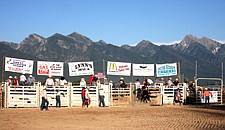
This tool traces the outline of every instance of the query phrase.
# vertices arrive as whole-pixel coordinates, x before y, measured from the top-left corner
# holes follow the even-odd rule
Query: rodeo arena
[[[42,82],[35,78],[33,74],[34,61],[16,58],[4,57],[4,65],[2,69],[2,81],[0,91],[0,130],[17,129],[45,129],[54,130],[59,129],[63,130],[78,129],[221,129],[225,129],[225,96],[223,78],[196,78],[192,81],[184,82],[181,81],[179,71],[180,67],[178,63],[152,64],[135,64],[131,63],[107,61],[106,70],[106,74],[102,73],[94,74],[94,62],[72,62],[68,63],[69,72],[69,76],[75,76],[80,78],[79,83],[75,83],[64,78],[63,71],[64,62],[59,62],[37,61],[37,75],[45,76],[46,80]],[[143,78],[137,78],[126,84],[125,77],[132,77],[138,76]],[[106,78],[111,75],[115,75],[121,77],[116,81]],[[5,80],[3,75],[7,72],[19,74],[21,76],[8,75]],[[217,83],[218,84],[200,84],[201,81]]]

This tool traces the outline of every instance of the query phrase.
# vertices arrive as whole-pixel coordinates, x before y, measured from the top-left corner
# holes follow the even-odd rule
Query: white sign
[[[7,71],[19,73],[32,74],[33,72],[33,62],[35,62],[31,60],[27,60],[14,58],[5,57],[5,71]]]
[[[171,63],[169,64],[156,64],[156,71],[157,77],[161,77],[168,76],[177,75],[177,64],[175,63]]]
[[[37,64],[37,75],[46,75],[59,76],[63,76],[63,64],[65,63],[61,62],[54,62],[42,61],[38,61]]]
[[[154,64],[133,64],[133,76],[154,76]]]
[[[107,64],[107,74],[110,75],[119,75],[130,76],[131,74],[131,63],[117,62],[108,61]]]
[[[69,67],[69,76],[73,76],[88,75],[93,75],[94,73],[94,69],[93,62],[71,62],[73,63],[68,63]]]
[[[210,94],[209,99],[209,103],[217,103],[218,101],[218,96],[217,98],[218,92],[219,91],[209,91],[212,93],[212,97]],[[200,92],[201,103],[205,103],[205,99],[203,95],[203,92]]]

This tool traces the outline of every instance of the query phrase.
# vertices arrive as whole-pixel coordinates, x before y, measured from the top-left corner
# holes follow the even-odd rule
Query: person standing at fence
[[[178,84],[179,86],[179,81],[177,77],[174,82],[173,80],[173,82],[174,86],[179,87]]]
[[[159,85],[160,82],[157,76],[156,78],[155,76],[154,85]]]
[[[45,85],[46,86],[54,86],[54,81],[51,75],[48,76],[50,77],[46,80]]]
[[[15,89],[19,86],[19,82],[17,76],[14,76],[13,84],[15,88]]]
[[[89,84],[90,86],[93,85],[93,81],[94,75],[90,75],[89,80]]]
[[[29,75],[29,78],[27,80],[28,85],[30,86],[34,85],[35,79],[32,75]]]
[[[170,77],[167,83],[169,88],[172,86],[173,82],[172,83],[172,78]]]
[[[92,80],[92,85],[97,86],[98,76],[99,75],[95,75]]]
[[[25,74],[26,73],[22,73],[22,75],[20,77],[20,82],[22,86],[25,86],[26,84],[26,79],[27,81]]]
[[[8,83],[8,87],[9,86],[13,85],[13,78],[14,77],[10,76],[9,77],[6,81]]]
[[[209,102],[210,96],[210,94],[212,98],[212,93],[207,89],[209,88],[205,88],[204,94],[205,102],[205,107],[206,105],[209,106]]]
[[[41,92],[42,102],[40,108],[41,110],[45,109],[48,110],[48,108],[49,102],[47,98],[46,87],[44,86]]]
[[[64,85],[68,83],[66,79],[64,78],[66,77],[61,77],[59,83],[60,81],[60,87],[64,87]]]
[[[164,78],[161,78],[160,83],[162,83],[164,86],[165,84]]]
[[[105,107],[105,101],[104,100],[105,96],[105,92],[103,87],[100,87],[99,90],[99,95],[100,103],[99,101],[99,106],[100,108],[102,104],[102,107]]]
[[[126,85],[123,77],[121,77],[119,81],[120,86],[118,87],[122,88],[126,88],[127,86]]]
[[[109,83],[110,88],[115,88],[115,85],[111,79]]]
[[[80,87],[82,87],[86,88],[86,83],[85,78],[81,78],[80,85]]]

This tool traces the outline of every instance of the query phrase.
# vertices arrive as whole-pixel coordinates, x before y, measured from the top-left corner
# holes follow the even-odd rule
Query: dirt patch
[[[136,105],[138,106],[111,107],[106,107],[81,108],[76,107],[70,108],[54,108],[50,107],[48,111],[41,111],[37,108],[12,108],[8,109],[0,110],[0,130],[17,129],[19,130],[24,129],[37,130],[41,129],[54,130],[89,129],[143,129],[176,129],[174,128],[183,129],[225,129],[225,111],[223,110],[201,108],[197,107],[179,106],[169,106],[171,105],[163,106]]]

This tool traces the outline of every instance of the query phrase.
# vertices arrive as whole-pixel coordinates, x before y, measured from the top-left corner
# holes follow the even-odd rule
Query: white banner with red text
[[[37,61],[37,75],[44,75],[59,76],[63,76],[63,67],[64,63],[62,62],[55,62],[41,61]]]

